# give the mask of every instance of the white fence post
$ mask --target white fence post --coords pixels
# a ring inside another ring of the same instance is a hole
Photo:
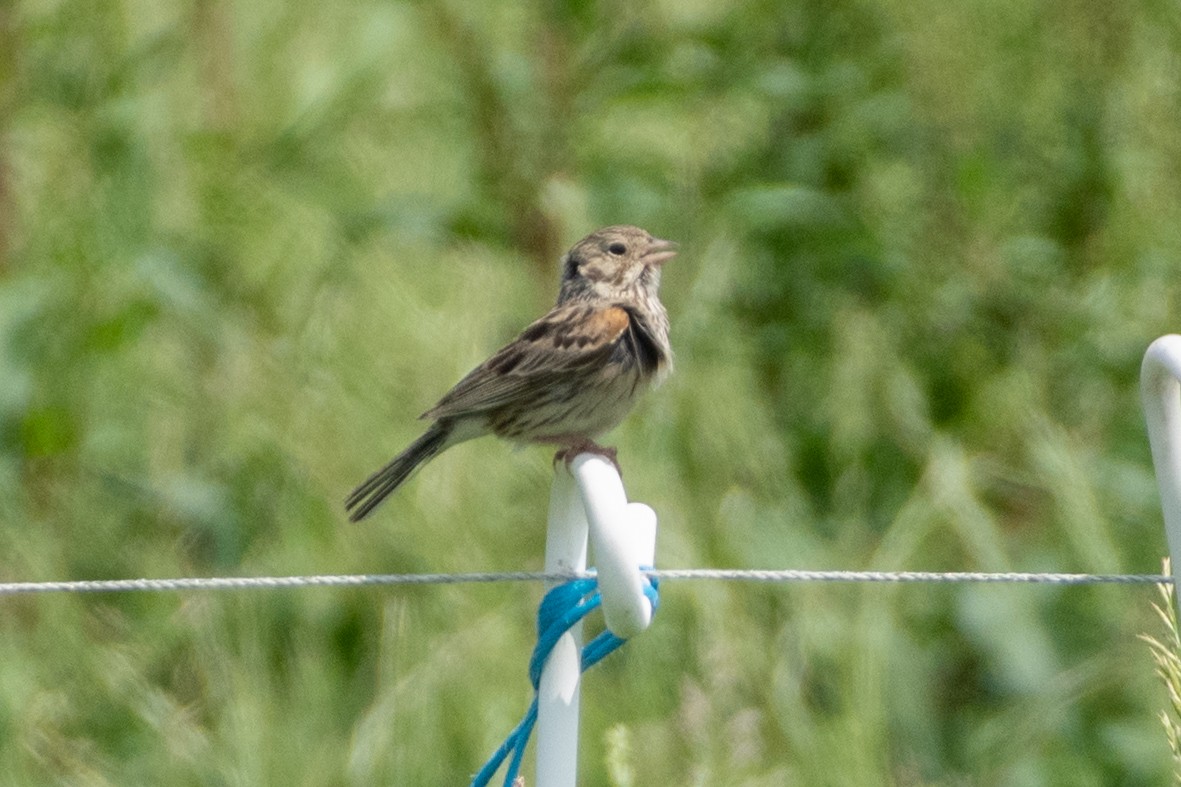
[[[610,631],[623,638],[631,637],[647,628],[652,618],[652,606],[643,592],[643,578],[638,567],[654,563],[656,516],[647,505],[628,504],[617,468],[603,457],[593,454],[579,454],[570,464],[571,473],[562,462],[556,468],[550,503],[545,565],[546,572],[578,572],[586,568],[588,532],[593,544],[603,611]],[[582,635],[580,623],[558,641],[542,669],[538,693],[537,742],[537,787],[576,787]]]
[[[1172,567],[1175,595],[1181,588],[1181,335],[1166,335],[1155,340],[1148,348],[1144,356],[1141,369],[1141,397],[1146,419]]]
[[[578,623],[558,640],[544,666],[538,688],[537,752],[537,780],[539,787],[576,787],[582,636],[582,624]],[[585,513],[572,476],[558,462],[551,492],[545,558],[545,572],[580,572],[586,569],[588,527]]]
[[[578,484],[588,522],[604,615],[608,629],[621,638],[629,638],[644,631],[651,622],[652,608],[643,591],[644,579],[639,570],[639,566],[652,566],[654,562],[656,527],[656,514],[650,507],[639,503],[628,503],[619,473],[609,461],[598,455],[582,454],[575,458],[570,465]]]

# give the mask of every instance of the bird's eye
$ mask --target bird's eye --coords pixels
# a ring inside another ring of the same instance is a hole
[[[615,242],[608,247],[608,251],[612,254],[618,256],[625,254],[627,252],[627,248],[625,244],[620,242]]]

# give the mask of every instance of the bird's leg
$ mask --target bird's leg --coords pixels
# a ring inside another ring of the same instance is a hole
[[[617,449],[599,445],[589,438],[584,438],[570,444],[556,452],[554,459],[555,466],[560,460],[566,464],[567,469],[571,469],[571,464],[575,457],[582,453],[586,453],[598,455],[610,461],[622,478],[622,471],[617,458]]]

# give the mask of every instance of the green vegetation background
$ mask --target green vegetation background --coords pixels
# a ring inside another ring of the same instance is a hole
[[[550,472],[549,452],[478,441],[440,458],[362,527],[344,523],[344,493],[417,434],[416,414],[553,300],[559,252],[595,226],[630,221],[684,244],[664,279],[679,369],[615,434],[631,495],[660,512],[659,564],[668,567],[1156,571],[1165,546],[1136,388],[1140,354],[1155,336],[1178,328],[1181,240],[1181,7],[1167,0],[854,0],[850,2],[496,2],[17,0],[0,5],[0,576],[3,580],[539,569]],[[587,677],[582,785],[1162,784],[1172,767],[1156,714],[1167,703],[1137,632],[1155,630],[1149,588],[781,586],[667,582],[657,625]],[[510,586],[3,598],[0,611],[0,781],[23,785],[463,785],[523,713],[536,586]]]

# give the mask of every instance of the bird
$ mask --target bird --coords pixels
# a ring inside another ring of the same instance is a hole
[[[601,447],[594,440],[620,423],[643,393],[663,381],[673,368],[668,316],[658,293],[663,265],[677,254],[678,245],[632,225],[612,225],[591,233],[574,244],[561,258],[561,280],[556,304],[543,316],[527,326],[520,335],[466,375],[420,418],[431,422],[423,434],[351,492],[344,503],[351,522],[363,520],[419,468],[454,445],[490,434],[518,444],[557,445],[556,461],[570,461],[580,452],[606,455],[618,467],[613,449]]]

